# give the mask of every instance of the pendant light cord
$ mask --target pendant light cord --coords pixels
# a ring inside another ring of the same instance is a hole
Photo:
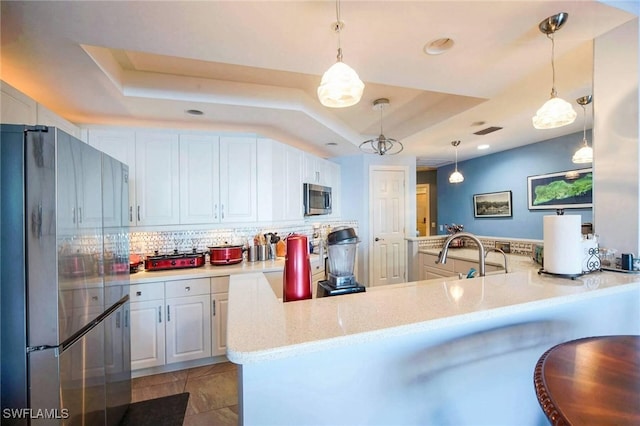
[[[547,36],[551,41],[552,47],[551,52],[551,56],[552,78],[552,86],[551,97],[557,97],[557,94],[555,86],[555,66],[554,62],[555,50],[555,45],[554,40],[553,33],[549,33],[551,34],[547,34]]]
[[[582,105],[583,111],[583,138],[584,146],[588,146],[586,136],[586,105]]]
[[[340,37],[342,22],[341,24],[340,13],[340,0],[336,0],[336,22],[335,31],[337,32],[338,36],[338,49],[337,60],[342,63],[342,59],[341,40],[341,35]]]

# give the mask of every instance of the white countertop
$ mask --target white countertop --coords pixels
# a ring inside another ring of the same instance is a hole
[[[532,260],[528,268],[507,274],[498,274],[471,279],[439,279],[371,288],[364,293],[283,303],[275,294],[262,273],[231,275],[229,296],[227,357],[234,363],[247,364],[288,357],[329,348],[350,345],[402,334],[432,330],[477,320],[483,320],[598,297],[617,292],[640,290],[640,276],[598,271],[574,280],[539,275]]]

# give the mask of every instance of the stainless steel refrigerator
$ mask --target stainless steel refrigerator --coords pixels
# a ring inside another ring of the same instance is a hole
[[[1,125],[0,162],[1,283],[0,290],[1,416],[2,424],[116,425],[120,422],[131,400],[129,324],[129,301],[128,167],[56,128],[40,126]]]

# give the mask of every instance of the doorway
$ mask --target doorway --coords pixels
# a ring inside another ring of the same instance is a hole
[[[431,231],[430,204],[430,184],[418,184],[416,187],[416,224],[417,236],[422,237],[431,235]]]
[[[375,166],[370,169],[370,239],[372,248],[369,258],[369,286],[375,286],[406,282],[406,243],[405,239],[406,227],[406,201],[409,196],[407,192],[408,168],[400,166]],[[413,228],[413,222],[409,225]]]

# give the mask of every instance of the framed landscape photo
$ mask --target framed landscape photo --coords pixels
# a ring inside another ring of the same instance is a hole
[[[479,218],[512,217],[512,195],[511,191],[501,191],[503,192],[498,192],[478,194],[473,195],[474,213],[474,217]]]
[[[578,208],[592,208],[592,168],[580,169],[533,176],[528,176],[528,210],[555,209]]]

